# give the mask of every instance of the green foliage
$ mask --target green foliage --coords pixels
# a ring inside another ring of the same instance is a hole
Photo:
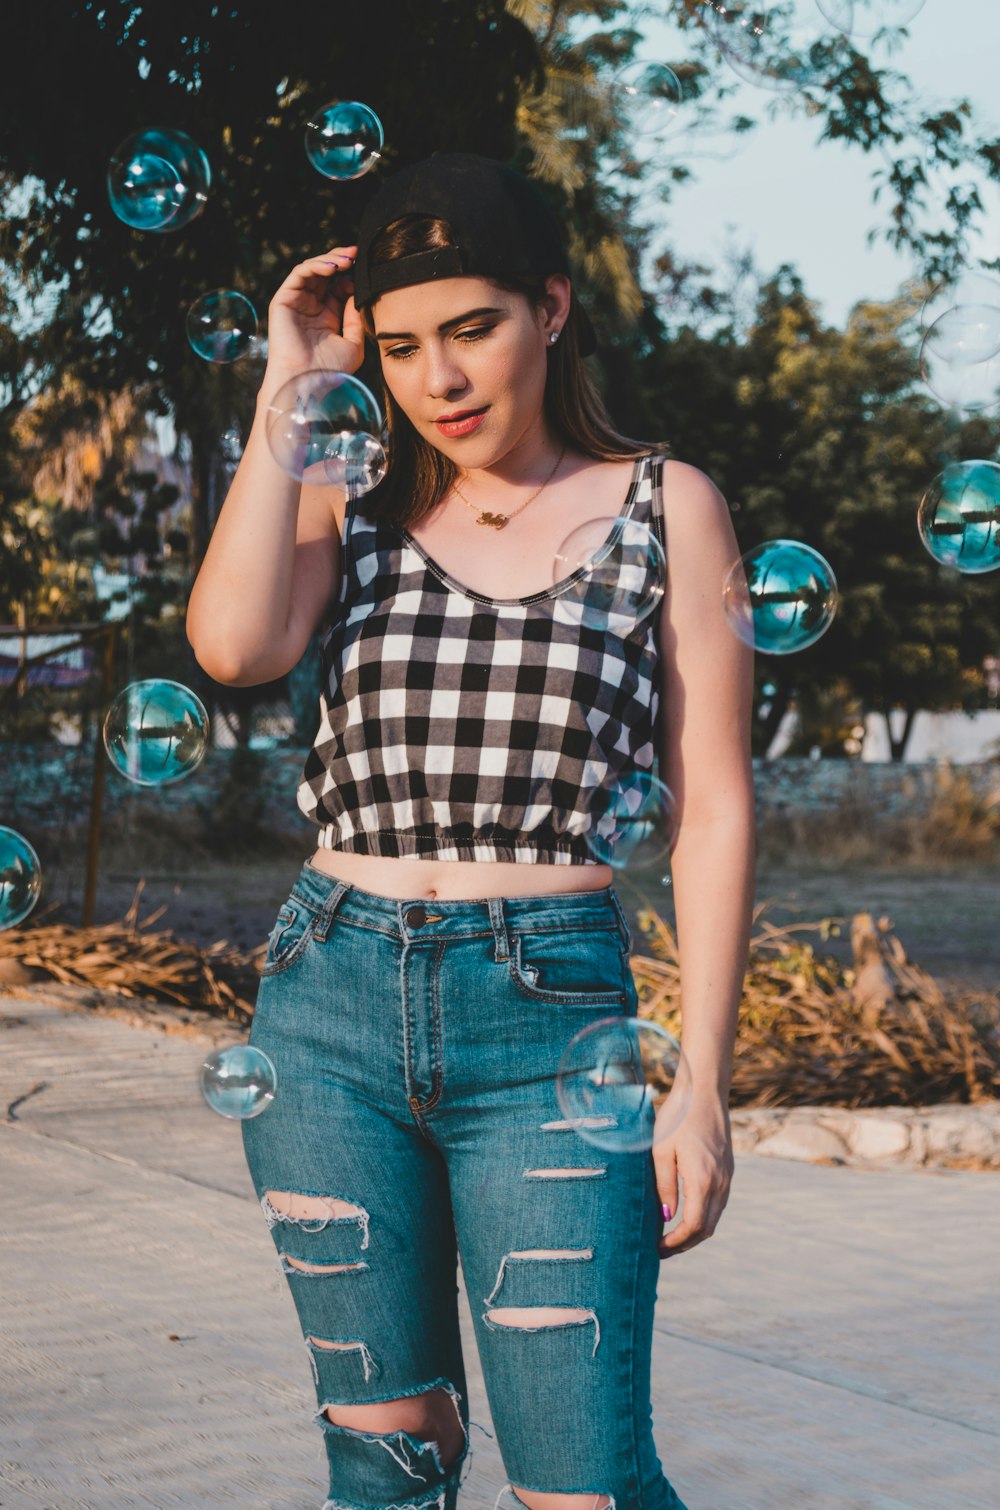
[[[852,722],[860,710],[985,706],[984,656],[996,652],[1000,578],[995,572],[980,578],[946,572],[927,554],[916,531],[919,498],[947,460],[994,454],[1000,441],[1000,421],[980,417],[956,425],[919,387],[912,328],[913,298],[857,305],[844,332],[823,326],[792,271],[784,268],[760,289],[755,320],[739,342],[724,328],[710,341],[683,327],[671,342],[655,345],[640,365],[639,391],[644,431],[664,436],[678,456],[708,471],[730,501],[742,550],[766,538],[791,537],[812,544],[833,564],[840,590],[839,613],[827,634],[810,649],[790,657],[759,657],[757,679],[775,683],[774,717],[758,723],[758,754],[767,744],[793,695],[816,711],[822,749],[835,737],[831,700],[842,706],[834,725]]]
[[[464,148],[512,161],[540,178],[567,224],[581,291],[603,339],[597,367],[613,416],[627,433],[665,440],[718,481],[733,504],[742,548],[782,533],[812,542],[835,564],[843,598],[833,630],[807,653],[763,668],[778,685],[755,735],[759,745],[795,695],[804,709],[810,684],[821,746],[835,741],[843,708],[978,704],[982,653],[996,646],[997,589],[993,583],[950,578],[924,555],[912,523],[919,496],[946,457],[993,454],[999,430],[984,420],[950,433],[941,413],[916,391],[912,342],[903,341],[906,307],[859,305],[846,332],[822,327],[794,270],[784,267],[763,285],[748,317],[740,302],[754,275],[747,258],[733,268],[729,289],[661,250],[655,276],[685,317],[665,326],[639,282],[657,211],[697,157],[688,150],[705,123],[741,135],[755,124],[743,114],[724,120],[736,82],[703,29],[700,0],[666,0],[655,15],[677,33],[673,66],[684,84],[690,138],[660,166],[637,159],[613,78],[642,47],[646,7],[618,0],[374,0],[359,9],[306,2],[286,10],[200,0],[145,7],[128,0],[42,0],[18,14],[18,63],[6,83],[0,138],[0,386],[8,421],[0,437],[0,605],[25,604],[54,619],[94,608],[87,567],[96,557],[147,562],[132,626],[134,645],[180,601],[184,575],[199,561],[226,479],[219,455],[222,432],[251,411],[260,361],[219,368],[199,360],[186,345],[183,311],[209,287],[239,288],[263,312],[278,282],[305,253],[353,241],[359,216],[383,171],[441,150]],[[898,70],[876,66],[845,37],[830,43],[822,84],[773,103],[884,164],[872,174],[884,236],[911,251],[929,276],[961,263],[983,207],[977,186],[959,183],[962,171],[1000,181],[1000,145],[979,130],[966,100],[924,106]],[[63,425],[102,396],[129,394],[135,413],[170,413],[191,451],[191,498],[183,522],[165,523],[171,502],[155,479],[129,477],[123,416],[87,515],[67,517],[68,471],[39,506],[8,442],[13,414],[46,393]],[[156,123],[189,131],[209,155],[214,179],[206,211],[179,234],[141,234],[120,224],[109,207],[104,175],[111,151],[138,126]],[[360,181],[333,184],[317,176],[303,152],[302,129],[312,110],[335,96],[366,100],[387,125],[384,164]],[[926,223],[927,205],[941,202],[948,220]]]

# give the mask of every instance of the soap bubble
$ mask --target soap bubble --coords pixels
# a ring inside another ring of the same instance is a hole
[[[243,295],[233,290],[218,289],[200,296],[189,308],[186,319],[186,329],[189,343],[197,355],[208,361],[223,364],[235,362],[252,350],[258,327],[256,311],[250,301]]]
[[[138,230],[161,232],[174,231],[187,226],[204,208],[211,179],[211,170],[205,154],[185,132],[174,129],[147,129],[132,134],[120,144],[110,159],[107,175],[109,199],[115,215],[126,224]]]
[[[832,624],[838,601],[838,589],[833,570],[823,556],[806,544],[788,539],[776,539],[753,548],[729,569],[723,588],[724,607],[731,626],[745,643],[764,653],[787,654],[802,650],[817,641]]]
[[[235,473],[243,454],[243,443],[241,431],[236,425],[231,425],[222,435],[220,441],[220,453],[227,472],[231,475]]]
[[[360,446],[351,458],[347,457],[349,436],[364,436],[380,447],[382,416],[376,399],[362,382],[349,374],[327,370],[314,370],[291,379],[280,388],[269,404],[267,434],[272,454],[282,469],[297,479],[314,485],[343,484],[349,472],[356,476],[361,469],[359,461]],[[369,448],[366,454],[375,462],[375,451]]]
[[[381,440],[370,434],[345,431],[331,438],[324,464],[329,481],[344,488],[351,497],[356,497],[372,489],[384,478],[387,467],[387,456]]]
[[[379,160],[384,140],[383,128],[378,116],[367,105],[352,101],[333,101],[322,107],[307,122],[305,134],[306,153],[313,166],[326,177],[337,180],[350,180],[362,176]]]
[[[924,340],[929,355],[945,364],[962,365],[983,363],[1000,353],[1000,306],[960,304],[945,311],[928,327]]]
[[[944,314],[928,328],[921,343],[920,356],[921,373],[928,388],[939,401],[951,408],[970,414],[992,414],[1000,412],[1000,352],[984,360],[953,359],[956,348],[956,327],[960,334],[964,331],[971,343],[982,339],[981,335],[968,337],[969,324],[963,326],[957,310]]]
[[[637,136],[654,135],[662,137],[676,125],[684,95],[683,85],[677,74],[668,65],[652,62],[635,61],[630,63],[617,74],[613,85],[619,108],[625,117],[632,133]]]
[[[972,306],[978,311],[1000,311],[1000,276],[976,268],[962,270],[953,277],[938,282],[921,298],[920,317],[922,329],[927,330],[946,313],[957,308]],[[980,359],[986,359],[994,353],[992,349],[983,351]],[[914,291],[926,289],[926,284],[911,285]]]
[[[598,861],[619,869],[664,871],[670,861],[670,853],[677,836],[678,818],[675,799],[669,787],[651,772],[635,769],[598,788],[591,793],[588,803],[591,826],[585,836],[589,849]]]
[[[113,765],[123,776],[139,785],[162,786],[188,776],[201,761],[206,751],[209,732],[209,720],[204,706],[194,693],[179,683],[164,679],[148,679],[130,684],[117,695],[107,712],[103,731],[105,747]]]
[[[861,37],[872,37],[885,28],[896,28],[906,26],[924,8],[925,0],[817,0],[820,11],[838,29],[846,33]]]
[[[42,882],[39,858],[33,847],[22,835],[7,827],[0,827],[0,931],[15,926],[30,913],[40,894]]]
[[[572,622],[603,630],[627,633],[658,606],[665,592],[666,564],[663,549],[654,531],[641,521],[619,515],[595,518],[573,530],[560,545],[554,558],[553,581],[560,590],[559,603]]]
[[[277,1078],[274,1064],[264,1052],[247,1044],[237,1044],[211,1054],[204,1062],[201,1069],[201,1088],[206,1101],[212,1110],[227,1118],[245,1120],[258,1116],[272,1103],[276,1092]]]
[[[599,1148],[615,1152],[646,1151],[676,1130],[690,1106],[692,1083],[691,1070],[677,1039],[653,1020],[622,1016],[597,1019],[572,1037],[560,1059],[556,1077],[556,1096],[561,1110],[581,1138]]]
[[[969,575],[1000,569],[1000,464],[991,461],[971,460],[950,464],[936,477],[919,504],[918,529],[925,548],[941,564]]]
[[[790,92],[803,89],[815,82],[830,65],[830,42],[824,42],[822,21],[813,0],[759,0],[755,5],[741,0],[703,0],[702,14],[707,30],[717,43],[725,60],[737,75],[750,84],[778,92]]]

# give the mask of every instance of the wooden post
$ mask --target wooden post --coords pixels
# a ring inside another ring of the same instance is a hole
[[[93,925],[100,853],[100,840],[105,782],[106,756],[103,743],[103,720],[111,699],[114,681],[118,626],[114,621],[108,624],[104,640],[102,661],[100,709],[95,732],[94,760],[91,791],[85,882],[81,925],[88,927]]]

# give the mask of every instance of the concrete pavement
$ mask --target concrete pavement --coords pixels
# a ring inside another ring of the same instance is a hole
[[[319,1510],[327,1487],[312,1381],[295,1314],[245,1168],[238,1125],[212,1114],[202,1099],[196,1075],[205,1052],[236,1031],[219,1024],[210,1037],[182,1037],[37,1000],[1,997],[0,1007],[0,1142],[0,1507],[11,1510]],[[996,1510],[1000,1503],[1000,1294],[1000,1173],[817,1165],[739,1152],[730,1201],[713,1238],[662,1265],[654,1350],[654,1417],[663,1465],[691,1510]],[[495,1441],[474,1429],[472,1462],[462,1491],[461,1510],[489,1510],[506,1479]],[[463,1310],[472,1417],[492,1432],[467,1311]]]

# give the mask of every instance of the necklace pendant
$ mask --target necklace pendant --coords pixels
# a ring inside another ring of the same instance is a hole
[[[508,521],[508,517],[501,514],[496,514],[486,511],[482,511],[477,520],[478,525],[487,525],[499,530],[503,528]]]

